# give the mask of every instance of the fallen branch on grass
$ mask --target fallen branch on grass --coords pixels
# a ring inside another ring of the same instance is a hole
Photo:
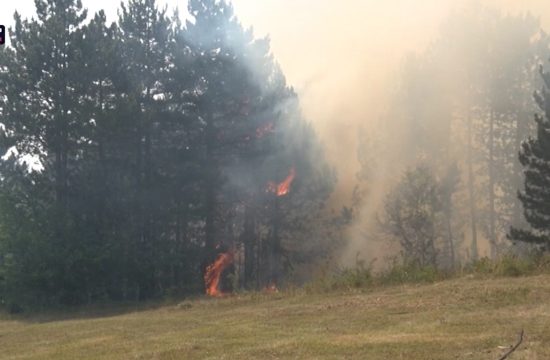
[[[524,330],[522,329],[519,335],[519,339],[517,343],[504,354],[497,360],[505,360],[511,354],[519,347],[523,340],[524,332]]]

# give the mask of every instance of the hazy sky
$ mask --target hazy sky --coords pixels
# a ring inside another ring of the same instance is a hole
[[[385,100],[392,87],[394,77],[404,56],[411,51],[422,50],[436,35],[439,26],[452,9],[459,9],[473,0],[351,0],[333,1],[311,0],[233,0],[236,13],[245,26],[253,26],[257,36],[271,35],[272,49],[289,81],[299,93],[305,114],[314,124],[326,144],[329,158],[338,165],[341,189],[349,189],[355,180],[354,174],[357,168],[355,147],[357,127],[361,124],[367,125],[377,120],[384,107]],[[541,18],[546,29],[550,29],[550,0],[478,0],[482,4],[515,13],[529,11]],[[18,0],[3,4],[3,11],[0,15],[0,23],[11,25],[12,15],[16,8],[24,17],[34,14],[34,0]],[[84,5],[92,12],[104,8],[110,20],[114,20],[119,2],[103,0],[83,0]],[[186,9],[186,1],[159,0],[160,4]]]

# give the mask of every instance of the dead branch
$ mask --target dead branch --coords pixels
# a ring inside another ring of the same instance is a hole
[[[523,340],[524,332],[523,328],[519,334],[519,338],[517,343],[504,354],[497,360],[503,360],[507,358],[511,354],[519,347]]]

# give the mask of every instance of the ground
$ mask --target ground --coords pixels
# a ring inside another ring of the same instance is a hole
[[[221,299],[200,298],[148,309],[124,309],[95,312],[83,310],[69,314],[27,315],[1,315],[0,320],[0,358],[28,359],[343,359],[498,359],[517,339],[521,329],[525,330],[525,340],[508,359],[550,359],[550,274],[529,277],[486,279],[467,277],[430,284],[383,287],[368,290],[326,294],[307,294],[302,291],[289,293],[237,295]]]

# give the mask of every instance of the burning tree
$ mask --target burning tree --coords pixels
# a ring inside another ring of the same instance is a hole
[[[289,174],[281,183],[277,183],[272,181],[268,182],[267,188],[266,191],[274,194],[279,197],[284,196],[288,194],[290,190],[290,187],[296,175],[296,172],[294,167],[293,166],[290,170]]]
[[[305,195],[304,190],[325,166],[322,154],[316,150],[315,136],[299,114],[296,93],[286,85],[285,78],[269,51],[268,39],[254,39],[251,31],[243,29],[234,16],[232,7],[223,1],[205,0],[190,0],[189,11],[194,17],[194,22],[187,23],[187,32],[194,41],[190,45],[196,52],[208,55],[195,59],[200,70],[195,77],[197,106],[193,111],[198,122],[202,124],[203,150],[202,171],[205,180],[201,185],[203,196],[202,208],[205,215],[205,259],[203,268],[206,273],[224,255],[215,249],[220,240],[233,252],[235,274],[241,287],[261,288],[282,278],[284,258],[289,258],[284,243],[300,221],[295,216],[302,211],[311,211],[295,204],[299,197],[310,196],[309,202],[320,202],[328,196],[333,178],[328,176],[317,193]]]
[[[233,261],[233,254],[230,250],[229,252],[219,254],[215,261],[207,267],[205,272],[204,279],[206,289],[206,293],[211,296],[218,297],[223,295],[219,288],[220,279],[223,272]]]
[[[298,99],[271,55],[268,39],[255,39],[251,31],[243,29],[225,0],[189,0],[189,11],[193,20],[182,26],[177,17],[171,18],[152,0],[132,0],[124,4],[117,23],[107,26],[105,15],[99,12],[89,24],[79,1],[37,0],[38,18],[25,20],[17,16],[12,48],[0,50],[3,66],[0,72],[0,110],[5,129],[0,129],[0,147],[40,157],[44,170],[28,174],[15,159],[1,163],[0,202],[0,302],[43,302],[79,303],[99,299],[140,300],[175,292],[183,293],[203,291],[215,296],[228,287],[224,278],[232,271],[238,287],[261,288],[283,278],[291,264],[309,261],[315,249],[327,249],[315,240],[325,237],[312,235],[335,179],[325,162],[317,138],[298,110]],[[52,29],[61,23],[69,27],[66,32]]]

